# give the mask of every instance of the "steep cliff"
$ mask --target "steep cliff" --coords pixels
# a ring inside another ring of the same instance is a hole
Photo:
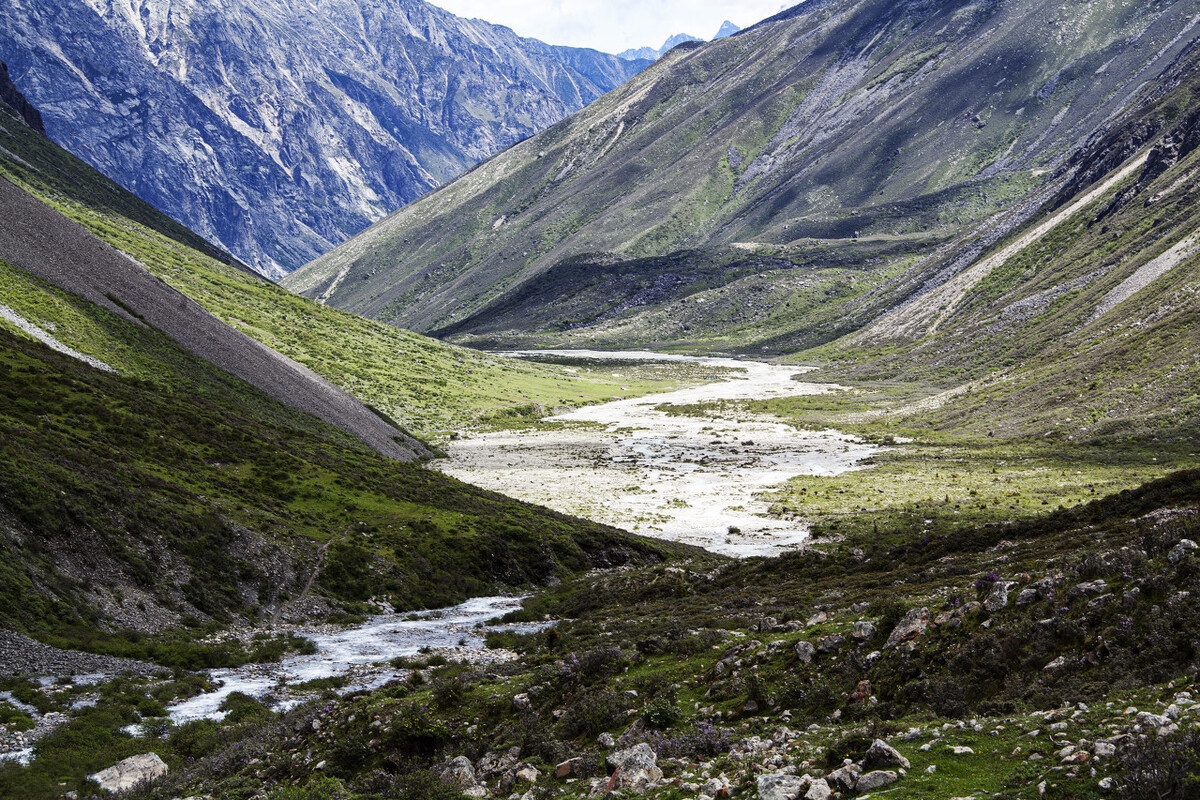
[[[278,278],[482,159],[545,128],[618,85],[644,66],[592,51],[550,46],[478,20],[464,20],[418,0],[227,0],[218,4],[179,0],[69,0],[48,4],[0,0],[0,57],[9,63],[15,83],[43,113],[50,136],[132,191],[263,272]]]

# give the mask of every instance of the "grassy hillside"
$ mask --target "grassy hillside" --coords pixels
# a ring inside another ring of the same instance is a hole
[[[843,796],[1036,798],[1191,797],[1200,768],[1197,743],[1196,618],[1186,598],[1200,589],[1196,555],[1173,553],[1180,538],[1193,534],[1200,490],[1194,470],[1026,523],[980,525],[969,519],[930,531],[889,526],[883,539],[827,542],[804,553],[721,565],[702,561],[582,576],[530,600],[515,619],[555,618],[554,629],[524,636],[492,634],[490,644],[518,649],[520,661],[486,669],[432,659],[408,660],[409,676],[373,691],[322,697],[280,715],[245,697],[229,702],[226,720],[165,727],[163,737],[133,742],[115,733],[115,726],[154,699],[188,691],[181,683],[126,681],[51,737],[30,769],[0,766],[0,785],[33,797],[55,797],[57,779],[81,786],[83,765],[101,766],[124,754],[154,750],[172,765],[171,775],[141,796],[203,792],[234,797],[339,798],[506,796],[520,790],[583,798],[623,784],[604,760],[617,751],[645,742],[662,777],[650,781],[646,796],[667,800],[710,792],[755,799],[764,780],[787,774],[836,783],[845,758],[862,764],[872,741],[884,738],[906,761],[866,767],[892,773],[884,792],[842,788]],[[65,708],[82,689],[66,685],[42,692],[46,707]]]
[[[259,391],[183,351],[168,338],[48,286],[7,265],[0,265],[4,278],[0,301],[20,318],[30,320],[116,371],[97,369],[1,325],[3,490],[5,570],[0,620],[34,634],[91,637],[99,631],[130,628],[157,631],[186,619],[268,618],[279,613],[329,612],[327,603],[305,608],[306,583],[316,572],[315,593],[351,608],[373,597],[403,608],[439,605],[501,586],[526,585],[599,563],[656,555],[661,549],[598,526],[542,511],[458,483],[433,471],[380,458],[347,434],[279,405]]]
[[[417,434],[442,439],[463,428],[493,424],[515,415],[536,418],[552,408],[571,407],[674,385],[691,377],[683,371],[669,379],[593,370],[589,373],[491,356],[439,342],[302,299],[230,263],[231,259],[123,190],[62,149],[23,126],[0,119],[0,174],[80,223],[104,241],[134,257],[158,277],[195,300],[226,323],[308,367]]]

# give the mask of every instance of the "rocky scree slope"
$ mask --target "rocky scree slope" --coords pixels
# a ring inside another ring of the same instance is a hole
[[[1032,197],[1076,149],[1160,74],[1195,35],[1195,8],[1187,2],[1062,4],[1036,0],[935,3],[892,0],[831,0],[804,4],[725,40],[681,46],[617,91],[538,136],[515,146],[288,277],[286,285],[309,296],[409,328],[495,344],[566,341],[616,345],[633,342],[788,351],[847,332],[839,308],[932,251]],[[852,324],[859,327],[906,299],[904,292],[889,292]]]
[[[50,136],[118,182],[267,275],[279,277],[484,158],[543,129],[615,87],[644,66],[593,51],[550,46],[478,20],[463,20],[419,0],[328,0],[315,4],[293,0],[238,0],[214,5],[173,0],[31,3],[0,2],[0,58],[7,61],[18,86],[43,113]]]

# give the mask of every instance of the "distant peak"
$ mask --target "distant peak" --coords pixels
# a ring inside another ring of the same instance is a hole
[[[713,39],[713,41],[729,37],[741,31],[741,27],[728,20],[725,20]]]

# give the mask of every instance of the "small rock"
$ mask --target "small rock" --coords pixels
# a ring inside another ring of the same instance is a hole
[[[556,765],[555,774],[557,778],[565,778],[580,771],[583,762],[583,758],[575,757],[562,762]]]
[[[933,775],[937,772],[937,764],[930,764],[925,770],[925,774]]]
[[[597,741],[600,747],[607,749],[612,749],[616,743],[614,738],[610,733],[604,732],[599,735]]]
[[[1065,656],[1061,656],[1046,664],[1043,668],[1044,671],[1050,671],[1060,669],[1068,665],[1068,661]]]
[[[1100,741],[1093,744],[1093,753],[1098,758],[1110,758],[1116,755],[1116,746],[1112,742]]]
[[[531,702],[529,694],[525,693],[516,694],[512,699],[512,704],[515,710],[525,710],[531,708]]]
[[[970,746],[950,746],[952,753],[956,755],[962,755],[975,754],[975,752]]]
[[[1099,781],[1098,785],[1100,789],[1107,791],[1112,789],[1114,785],[1114,779],[1111,777],[1105,777]]]
[[[795,646],[795,651],[800,661],[805,664],[811,664],[816,652],[816,648],[811,642],[805,641],[798,641]]]
[[[890,785],[898,780],[897,773],[892,771],[884,771],[878,770],[866,773],[860,776],[855,788],[857,792],[866,792],[875,790]]]

